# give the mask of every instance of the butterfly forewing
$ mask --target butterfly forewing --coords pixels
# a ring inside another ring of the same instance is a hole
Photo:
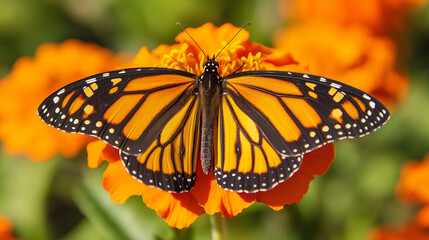
[[[137,156],[127,154],[121,151],[121,158],[129,173],[134,177],[147,185],[156,187],[171,192],[177,193],[190,190],[193,187],[196,176],[196,169],[198,156],[200,133],[200,114],[199,101],[196,96],[192,96],[188,100],[183,108],[174,115],[167,123],[157,138],[143,154]]]
[[[254,122],[276,151],[287,156],[298,156],[322,146],[327,143],[346,138],[352,138],[362,136],[374,131],[383,125],[389,118],[389,112],[379,101],[367,94],[357,89],[336,81],[312,75],[290,72],[266,71],[252,71],[239,73],[226,77],[227,86],[226,93],[231,96],[236,105]]]
[[[103,73],[86,78],[66,86],[50,96],[40,105],[38,112],[41,119],[50,125],[66,132],[75,132],[98,137],[111,145],[120,149],[126,153],[134,155],[141,154],[146,151],[170,119],[185,106],[192,93],[195,76],[190,73],[170,69],[154,68],[145,68],[141,69],[128,69]]]

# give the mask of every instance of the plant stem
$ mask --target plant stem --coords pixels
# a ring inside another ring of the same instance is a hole
[[[221,214],[222,213],[217,213],[210,216],[211,230],[212,236],[212,240],[226,240],[226,228],[225,221]]]

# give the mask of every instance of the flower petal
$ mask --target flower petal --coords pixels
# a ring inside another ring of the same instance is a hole
[[[429,185],[429,156],[428,154],[422,162],[414,161],[407,162],[404,166],[401,175],[400,180],[397,187],[397,191],[400,197],[404,200],[412,202],[416,202],[429,203]]]
[[[426,205],[420,209],[419,210],[416,216],[416,222],[420,227],[425,228],[429,228],[429,205]]]
[[[285,204],[290,204],[299,202],[308,190],[310,182],[314,179],[314,175],[322,175],[328,170],[334,158],[334,144],[329,144],[323,147],[304,155],[302,164],[299,170],[288,180],[280,184],[272,190],[265,192],[256,193],[256,201],[264,203],[275,210],[281,210]]]
[[[289,51],[303,69],[308,69],[307,72],[339,80],[345,83],[368,93],[372,95],[388,106],[391,105],[404,97],[408,87],[408,79],[395,70],[396,65],[397,53],[396,47],[390,39],[379,36],[373,36],[368,33],[367,29],[356,27],[352,27],[344,29],[337,26],[325,25],[318,23],[312,24],[303,24],[290,27],[285,31],[278,34],[275,40],[275,44],[277,48]]]
[[[204,52],[209,55],[209,57],[216,54],[223,48],[226,43],[230,41],[235,34],[239,31],[239,28],[233,25],[228,23],[221,26],[217,27],[212,23],[207,23],[197,28],[187,28],[188,33],[192,36]],[[200,51],[199,49],[189,36],[185,32],[181,32],[175,39],[176,41],[181,43],[185,42],[194,47],[198,53]],[[249,34],[246,30],[242,30],[239,35],[237,35],[233,41],[229,46],[233,46],[249,39]]]
[[[218,186],[214,177],[213,172],[211,172],[207,175],[202,172],[200,164],[197,168],[198,168],[197,177],[195,185],[191,190],[190,193],[197,199],[199,204],[204,208],[205,212],[211,215],[220,212],[222,213],[223,217],[227,217],[230,218],[242,212],[243,209],[249,207],[254,201],[254,197],[250,194],[243,194],[225,190]]]
[[[116,161],[119,160],[119,155],[118,150],[105,143],[105,142],[101,140],[99,140],[88,143],[87,148],[87,152],[88,156],[87,159],[88,163],[88,167],[93,168],[97,168],[101,163],[102,162],[106,160],[110,162]]]
[[[166,223],[173,227],[181,229],[182,228],[187,227],[191,224],[196,220],[198,216],[205,213],[203,208],[199,206],[197,201],[191,193],[187,192],[178,194],[170,193],[154,188],[150,188],[150,190],[146,190],[142,196],[143,200],[147,206],[155,210],[157,214],[161,217],[165,219]]]
[[[43,44],[38,48],[34,58],[21,57],[14,65],[10,74],[0,81],[0,102],[8,104],[0,104],[0,138],[6,151],[11,154],[25,154],[35,161],[43,161],[57,154],[61,154],[67,157],[71,157],[77,154],[91,139],[90,137],[76,134],[67,134],[48,126],[40,120],[35,111],[39,105],[47,96],[65,85],[84,77],[100,72],[111,70],[124,61],[109,51],[98,46],[75,40],[69,40],[60,44]]]
[[[12,224],[10,220],[7,216],[3,215],[0,214],[0,239],[3,240],[16,240],[18,239],[13,236],[13,228]]]
[[[136,195],[141,195],[145,204],[150,208],[156,211],[159,216],[165,219],[168,224],[173,227],[180,228],[187,227],[196,220],[198,216],[204,213],[204,210],[198,204],[195,198],[190,193],[172,194],[146,185],[131,177],[125,169],[121,161],[115,161],[110,163],[104,173],[102,185],[109,193],[112,200],[118,204],[123,203],[131,196]]]

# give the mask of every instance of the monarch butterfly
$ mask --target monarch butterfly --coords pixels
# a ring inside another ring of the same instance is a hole
[[[119,150],[121,160],[130,175],[147,185],[171,192],[178,193],[189,190],[193,187],[196,177],[198,158],[205,175],[213,170],[218,185],[227,190],[250,193],[269,190],[289,178],[299,169],[305,153],[337,140],[364,136],[380,128],[391,116],[385,106],[367,93],[337,81],[322,77],[303,73],[276,71],[238,71],[226,76],[220,76],[218,72],[219,64],[216,60],[217,55],[210,58],[205,54],[207,60],[203,65],[204,73],[198,76],[186,71],[163,68],[134,68],[97,74],[70,84],[58,90],[42,102],[37,111],[41,119],[49,125],[66,132],[83,134],[98,137]]]

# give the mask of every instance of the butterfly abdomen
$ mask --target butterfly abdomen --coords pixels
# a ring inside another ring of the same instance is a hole
[[[214,127],[216,123],[219,112],[219,108],[221,97],[221,79],[217,72],[218,65],[216,61],[208,60],[204,65],[205,72],[200,78],[200,82],[198,88],[201,105],[201,150],[200,154],[201,164],[204,173],[207,174],[210,172],[213,159],[214,140],[213,135],[214,131]]]

